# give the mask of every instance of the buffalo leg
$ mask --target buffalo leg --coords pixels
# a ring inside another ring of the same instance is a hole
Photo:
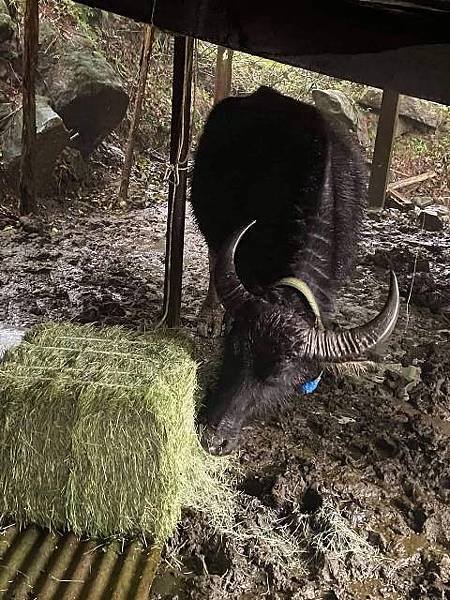
[[[217,293],[214,281],[215,255],[212,251],[209,251],[209,282],[207,294],[200,310],[197,327],[199,334],[205,337],[218,337],[221,333],[222,329],[223,315],[224,312]]]

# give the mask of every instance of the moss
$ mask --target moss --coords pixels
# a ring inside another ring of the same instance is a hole
[[[0,43],[10,40],[14,34],[14,28],[12,20],[10,16],[6,12],[2,12],[1,2],[0,4]]]

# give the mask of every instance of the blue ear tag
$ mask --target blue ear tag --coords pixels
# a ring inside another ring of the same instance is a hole
[[[321,380],[322,374],[321,372],[318,377],[316,379],[305,382],[302,384],[298,386],[298,390],[304,393],[305,394],[309,394],[314,392],[317,388]]]

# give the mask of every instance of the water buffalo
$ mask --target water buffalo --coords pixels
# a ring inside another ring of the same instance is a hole
[[[332,329],[328,323],[335,295],[350,273],[357,247],[366,191],[365,166],[358,147],[348,134],[310,105],[291,99],[266,86],[245,97],[225,99],[213,109],[206,123],[197,151],[192,184],[191,201],[196,220],[209,248],[211,268],[210,288],[200,317],[204,332],[218,333],[217,309],[221,302],[232,322],[224,341],[224,353],[217,383],[207,395],[204,414],[207,424],[204,442],[211,453],[228,454],[237,446],[241,429],[253,416],[273,410],[300,385],[316,380],[324,364],[354,360],[390,335],[398,318],[399,296],[395,275],[391,274],[389,295],[383,311],[368,323],[352,329]]]

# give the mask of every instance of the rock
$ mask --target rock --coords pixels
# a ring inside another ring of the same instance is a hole
[[[14,112],[14,104],[7,102],[1,102],[0,98],[0,133],[5,129],[8,123],[10,115]]]
[[[436,210],[432,206],[423,210],[419,214],[419,222],[423,229],[433,232],[441,231],[444,227],[444,219],[442,215]]]
[[[423,209],[433,204],[433,199],[434,198],[425,196],[423,197],[413,197],[412,199],[412,203],[419,208]]]
[[[2,57],[0,57],[0,80],[6,80],[10,69],[8,62],[8,60],[6,60]]]
[[[379,249],[376,249],[374,255],[368,255],[367,258],[369,263],[383,269],[391,269],[398,273],[412,273],[415,267],[416,272],[430,272],[430,264],[428,259],[419,254],[416,255],[407,248],[398,248],[394,247],[388,251]]]
[[[386,363],[388,364],[378,366],[379,370],[384,373],[384,383],[395,395],[398,399],[408,400],[410,391],[419,384],[421,380],[421,368],[413,365],[411,365],[404,367],[399,363]]]
[[[122,149],[115,145],[108,143],[102,143],[102,151],[103,157],[107,159],[110,164],[115,164],[119,165],[123,164],[125,159],[125,155]]]
[[[450,113],[447,111],[444,115],[439,125],[439,130],[445,133],[450,133]]]
[[[79,182],[83,181],[87,176],[89,172],[88,164],[83,158],[79,150],[74,148],[68,147],[64,149],[63,155],[63,159],[65,163],[68,167],[71,174],[74,179]]]
[[[10,41],[14,35],[15,30],[13,21],[4,0],[0,0],[0,44]]]
[[[414,207],[413,203],[408,199],[399,195],[395,195],[388,192],[386,196],[385,204],[385,208],[391,208],[405,212],[412,210]]]
[[[370,141],[366,119],[352,99],[342,92],[337,90],[326,90],[316,89],[312,91],[312,97],[317,108],[322,112],[334,118],[340,122],[348,129],[356,133],[359,143],[364,147],[369,146]]]
[[[19,345],[22,341],[25,335],[26,331],[15,327],[11,327],[0,321],[0,361],[2,360],[6,352],[7,351]]]
[[[19,223],[24,231],[31,234],[36,234],[43,235],[44,231],[44,227],[42,222],[38,218],[34,216],[21,216],[19,219]]]
[[[79,150],[86,158],[111,131],[118,126],[125,115],[129,99],[118,76],[112,67],[100,53],[92,49],[87,41],[77,37],[75,49],[64,46],[61,50],[60,58],[49,68],[46,78],[48,93],[54,110],[60,115],[71,134],[71,145]]]
[[[443,579],[447,581],[450,581],[450,557],[446,554],[444,554],[441,559],[440,566],[439,564],[440,574],[442,578]]]
[[[399,109],[399,128],[398,135],[407,131],[417,130],[428,132],[437,128],[441,119],[440,111],[431,102],[424,100],[407,96],[400,96]],[[380,90],[370,88],[362,97],[359,101],[360,106],[372,109],[379,112],[381,107],[382,93]]]
[[[37,144],[36,187],[38,192],[43,192],[49,186],[56,161],[69,141],[69,134],[61,118],[50,107],[47,98],[38,95],[36,104]],[[1,138],[2,152],[2,165],[14,183],[18,182],[19,167],[21,154],[22,117],[22,109],[14,114]]]

